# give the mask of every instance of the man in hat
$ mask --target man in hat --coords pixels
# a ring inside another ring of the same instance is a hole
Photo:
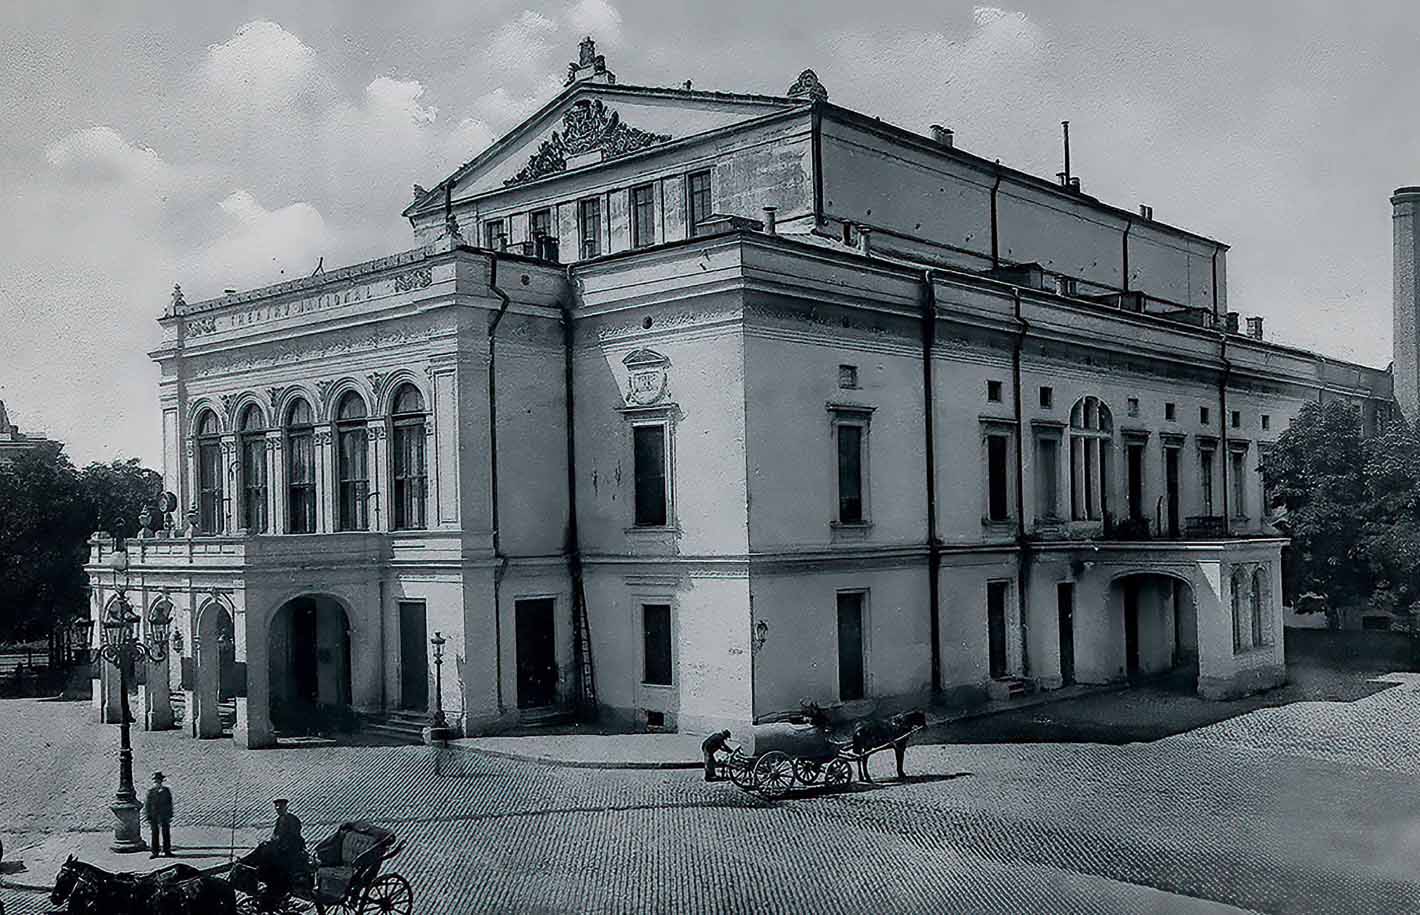
[[[270,838],[262,842],[245,860],[257,868],[259,879],[266,884],[268,899],[279,899],[289,891],[291,886],[308,868],[304,840],[301,834],[301,824],[299,818],[288,810],[288,800],[282,796],[272,800],[277,818]]]
[[[148,790],[144,806],[144,815],[150,827],[150,858],[157,858],[161,854],[168,857],[173,857],[170,832],[170,825],[173,813],[173,801],[171,791],[164,783],[166,776],[159,770],[153,774],[154,785]]]

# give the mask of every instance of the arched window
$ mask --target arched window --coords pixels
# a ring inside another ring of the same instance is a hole
[[[337,467],[339,483],[339,499],[337,509],[337,530],[368,530],[367,501],[369,487],[366,436],[366,405],[356,392],[352,391],[345,394],[338,403],[336,416],[337,452]]]
[[[243,525],[250,533],[266,533],[268,528],[267,509],[267,481],[265,423],[257,405],[250,405],[243,411],[239,424],[243,502],[242,507]]]
[[[393,403],[393,504],[395,529],[423,529],[426,525],[425,509],[427,486],[425,451],[426,421],[424,400],[414,384],[404,384],[397,390]]]
[[[308,402],[299,398],[288,408],[285,421],[287,446],[287,528],[290,533],[313,533],[316,528],[315,469],[313,415]]]
[[[1263,569],[1260,567],[1253,572],[1250,591],[1251,625],[1252,645],[1255,647],[1267,644],[1264,622],[1264,615],[1266,611],[1265,590],[1265,578]]]
[[[204,533],[220,533],[223,529],[223,469],[221,452],[220,429],[216,414],[211,410],[207,410],[200,416],[197,426],[197,458],[199,530]]]
[[[1247,636],[1249,624],[1245,618],[1247,613],[1247,603],[1250,599],[1251,584],[1245,569],[1235,570],[1231,580],[1231,607],[1232,613],[1233,647],[1235,654],[1244,651],[1248,646]]]
[[[1071,412],[1070,445],[1071,497],[1072,518],[1076,520],[1102,520],[1109,509],[1108,493],[1111,479],[1112,443],[1113,428],[1110,410],[1095,397],[1089,396],[1077,402]]]

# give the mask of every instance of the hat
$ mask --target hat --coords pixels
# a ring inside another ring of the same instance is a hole
[[[163,781],[165,777],[163,772],[159,771],[153,773],[153,777],[154,781]]]
[[[284,797],[277,797],[272,800],[273,804],[288,804],[288,799]]]

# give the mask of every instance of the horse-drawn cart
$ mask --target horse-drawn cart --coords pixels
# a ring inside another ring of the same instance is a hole
[[[413,891],[409,881],[397,873],[380,873],[381,865],[402,851],[403,845],[392,832],[365,822],[349,822],[317,845],[306,872],[295,874],[290,887],[278,888],[267,885],[262,879],[260,869],[244,862],[233,864],[230,881],[241,894],[237,904],[238,911],[247,915],[290,915],[312,911],[345,915],[411,915],[413,908]]]

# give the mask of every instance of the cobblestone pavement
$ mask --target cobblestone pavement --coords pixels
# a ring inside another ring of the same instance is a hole
[[[176,842],[188,826],[238,826],[238,844],[260,834],[276,792],[287,794],[313,842],[346,818],[366,817],[392,826],[410,845],[394,864],[416,886],[417,912],[526,911],[1091,913],[1291,912],[1392,914],[1420,912],[1420,808],[1413,785],[1420,768],[1420,692],[1409,682],[1352,703],[1305,703],[1259,711],[1151,744],[995,744],[920,746],[909,751],[907,783],[892,780],[890,754],[875,760],[876,787],[765,804],[724,783],[707,785],[693,772],[571,770],[467,755],[449,759],[436,777],[432,749],[419,747],[328,747],[249,752],[172,733],[135,733],[138,777],[162,767],[177,795]],[[115,730],[91,723],[86,703],[0,702],[0,733],[9,785],[0,802],[7,860],[56,831],[109,829],[112,817],[104,805],[115,784]],[[10,915],[48,910],[39,896],[0,889]]]

